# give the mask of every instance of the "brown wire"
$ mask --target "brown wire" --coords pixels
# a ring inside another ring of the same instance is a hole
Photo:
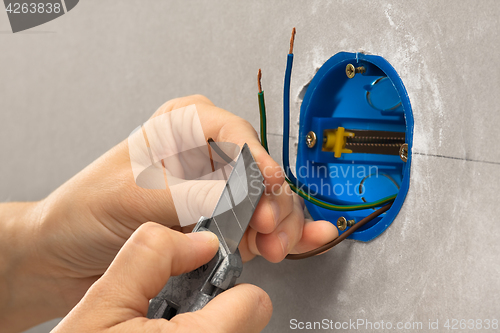
[[[296,31],[295,26],[292,30],[291,38],[290,41],[290,45],[289,54],[292,54],[293,52],[294,42]]]
[[[304,253],[296,254],[289,254],[284,258],[291,260],[297,260],[309,258],[313,256],[317,255],[329,250],[344,240],[348,237],[358,229],[380,215],[389,210],[393,202],[391,202],[372,213],[358,222],[341,235],[335,239],[328,243],[313,250]],[[294,27],[291,34],[289,54],[293,54],[293,50],[296,31],[295,27]],[[259,93],[262,92],[261,83],[261,71],[259,68],[258,77],[258,83]]]
[[[207,143],[208,147],[210,161],[211,163],[212,172],[215,172],[215,168],[214,163],[212,156],[211,148],[210,144],[210,140],[214,141],[211,139],[213,138],[209,138]]]
[[[296,260],[305,259],[317,255],[326,251],[332,248],[337,245],[348,237],[353,233],[359,228],[385,212],[392,206],[392,202],[391,202],[372,213],[355,224],[345,232],[341,235],[332,241],[320,247],[310,251],[304,253],[296,254],[289,254],[284,258],[291,260]]]
[[[209,145],[215,152],[220,157],[227,163],[233,166],[234,162],[232,158],[227,155],[217,144],[211,137],[207,139],[207,141]]]

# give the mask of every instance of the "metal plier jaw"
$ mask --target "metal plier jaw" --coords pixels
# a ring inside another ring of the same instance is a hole
[[[150,302],[147,317],[156,319],[161,318],[170,319],[177,314],[196,311],[204,307],[209,301],[222,292],[234,286],[237,278],[241,275],[243,264],[238,249],[235,253],[231,253],[225,247],[223,242],[219,242],[219,248],[215,256],[206,264],[193,271],[177,276],[171,277],[168,282],[159,294]],[[193,232],[206,231],[210,231],[208,228],[212,219],[202,217],[193,230]]]

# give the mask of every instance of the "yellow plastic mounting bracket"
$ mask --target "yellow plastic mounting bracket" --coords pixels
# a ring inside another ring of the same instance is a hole
[[[352,153],[353,150],[345,149],[346,141],[347,137],[354,137],[355,135],[354,133],[345,131],[345,128],[341,127],[336,128],[338,129],[328,130],[324,130],[324,143],[322,149],[323,151],[327,151],[334,152],[335,158],[340,158],[342,153]]]

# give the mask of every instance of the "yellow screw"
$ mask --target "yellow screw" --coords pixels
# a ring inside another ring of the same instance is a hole
[[[312,131],[310,131],[306,136],[306,144],[308,147],[309,148],[313,148],[315,145],[317,141],[317,137],[315,133]]]
[[[351,227],[354,226],[355,222],[355,220],[348,220],[344,217],[342,216],[338,218],[337,222],[337,226],[340,231],[344,231],[347,227]]]
[[[347,225],[347,219],[346,221],[345,217],[342,216],[338,218],[337,222],[337,226],[340,231],[342,231],[346,229]]]
[[[350,79],[354,78],[355,74],[362,73],[360,74],[365,73],[365,67],[362,66],[358,67],[354,67],[354,65],[350,64],[349,63],[346,67],[346,74],[349,79]]]
[[[407,143],[403,143],[405,144],[401,145],[399,152],[400,157],[403,162],[407,162],[408,154],[408,145]]]

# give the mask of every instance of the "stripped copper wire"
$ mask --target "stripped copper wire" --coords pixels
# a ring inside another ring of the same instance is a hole
[[[258,80],[258,88],[260,94],[262,91],[262,87],[261,82],[262,74],[261,69],[259,69],[257,78]]]
[[[294,43],[296,32],[295,26],[292,30],[291,38],[290,41],[290,45],[289,54],[292,54],[293,52]]]

